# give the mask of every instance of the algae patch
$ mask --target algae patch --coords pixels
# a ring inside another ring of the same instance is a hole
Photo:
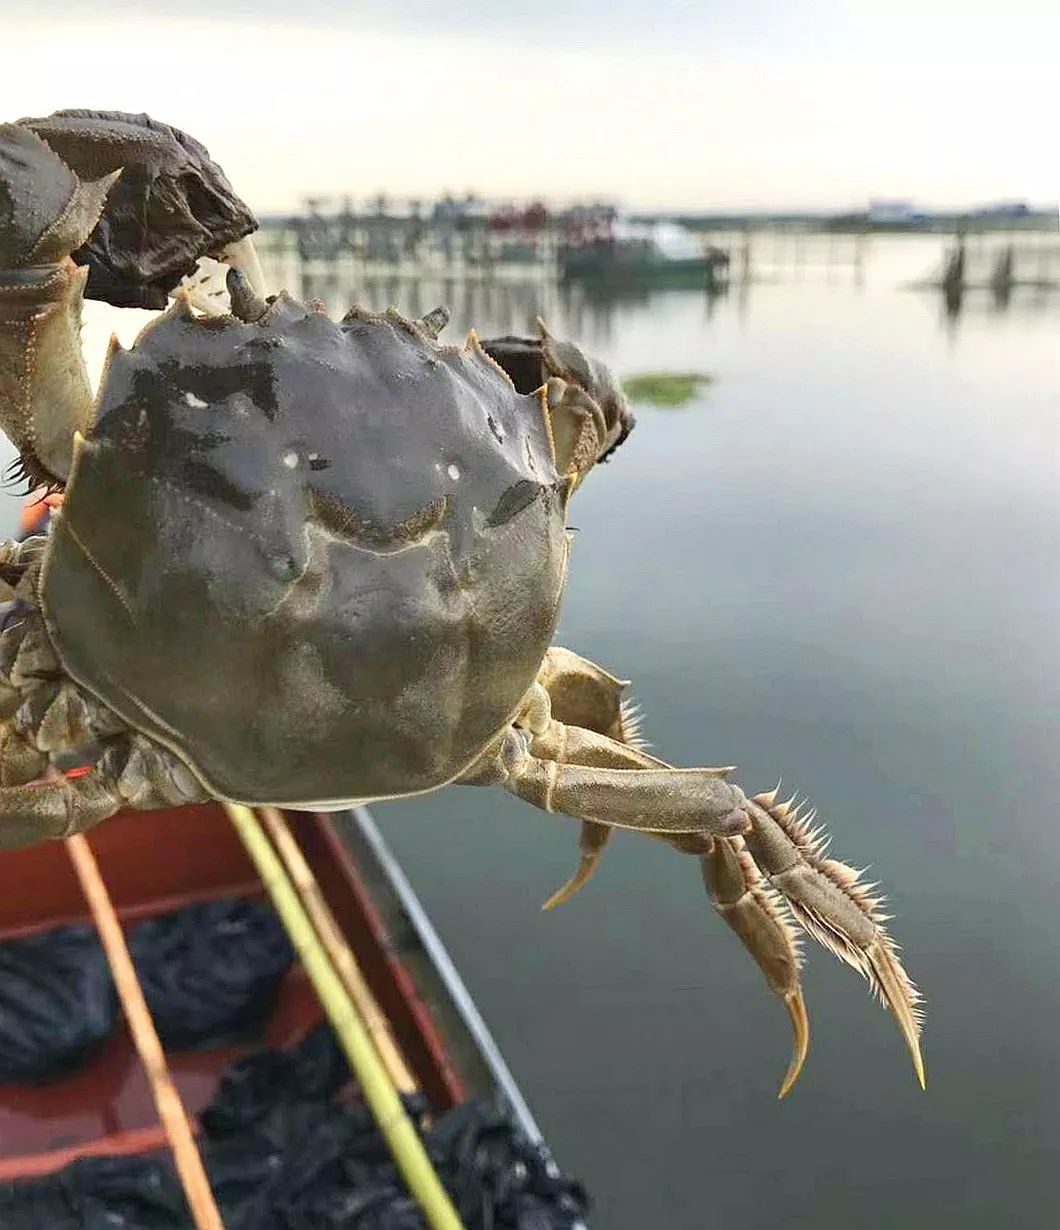
[[[684,372],[672,373],[650,372],[632,375],[624,379],[622,383],[624,392],[631,402],[665,408],[681,408],[694,399],[699,392],[712,382],[710,374],[695,372]]]

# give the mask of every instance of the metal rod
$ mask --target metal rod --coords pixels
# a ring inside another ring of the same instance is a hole
[[[496,1042],[415,892],[366,807],[357,806],[342,814],[348,816],[367,843],[388,879],[408,918],[444,983],[455,1006],[484,1059],[499,1090],[508,1103],[523,1132],[532,1143],[545,1148],[544,1138]]]

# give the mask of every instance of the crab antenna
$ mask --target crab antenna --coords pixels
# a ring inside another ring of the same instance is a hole
[[[267,304],[255,291],[245,273],[241,269],[229,268],[226,277],[226,284],[230,295],[232,314],[245,323],[255,323],[267,312]]]

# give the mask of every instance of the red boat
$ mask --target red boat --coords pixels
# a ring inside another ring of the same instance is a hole
[[[474,1005],[420,905],[365,809],[330,814],[288,813],[288,821],[422,1091],[440,1112],[473,1095],[501,1092],[526,1136],[540,1144],[540,1133]],[[0,1181],[49,1173],[84,1155],[150,1152],[166,1146],[149,1085],[129,1033],[122,1026],[73,1074],[42,1085],[0,1085]],[[120,814],[90,833],[90,841],[120,919],[126,925],[188,905],[223,898],[261,898],[265,891],[222,807],[211,804],[175,810]],[[0,862],[0,941],[76,922],[92,923],[72,866],[60,842],[4,854]],[[287,1046],[303,1038],[324,1016],[303,968],[295,963],[285,976],[271,1018],[261,1036],[242,1045],[168,1054],[172,1076],[191,1116],[207,1105],[221,1073],[240,1055],[261,1046]]]

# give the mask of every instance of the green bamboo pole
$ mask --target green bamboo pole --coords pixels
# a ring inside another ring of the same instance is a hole
[[[417,1083],[395,1041],[389,1022],[375,998],[284,815],[278,808],[265,806],[255,810],[280,857],[331,963],[351,998],[352,1003],[372,1041],[389,1077],[399,1094],[410,1094],[416,1091]]]
[[[395,1162],[433,1230],[464,1230],[459,1218],[432,1165],[412,1123],[345,988],[323,948],[306,911],[281,862],[252,810],[244,805],[225,802],[224,807],[255,866],[286,929],[359,1082],[365,1099],[387,1142]]]

